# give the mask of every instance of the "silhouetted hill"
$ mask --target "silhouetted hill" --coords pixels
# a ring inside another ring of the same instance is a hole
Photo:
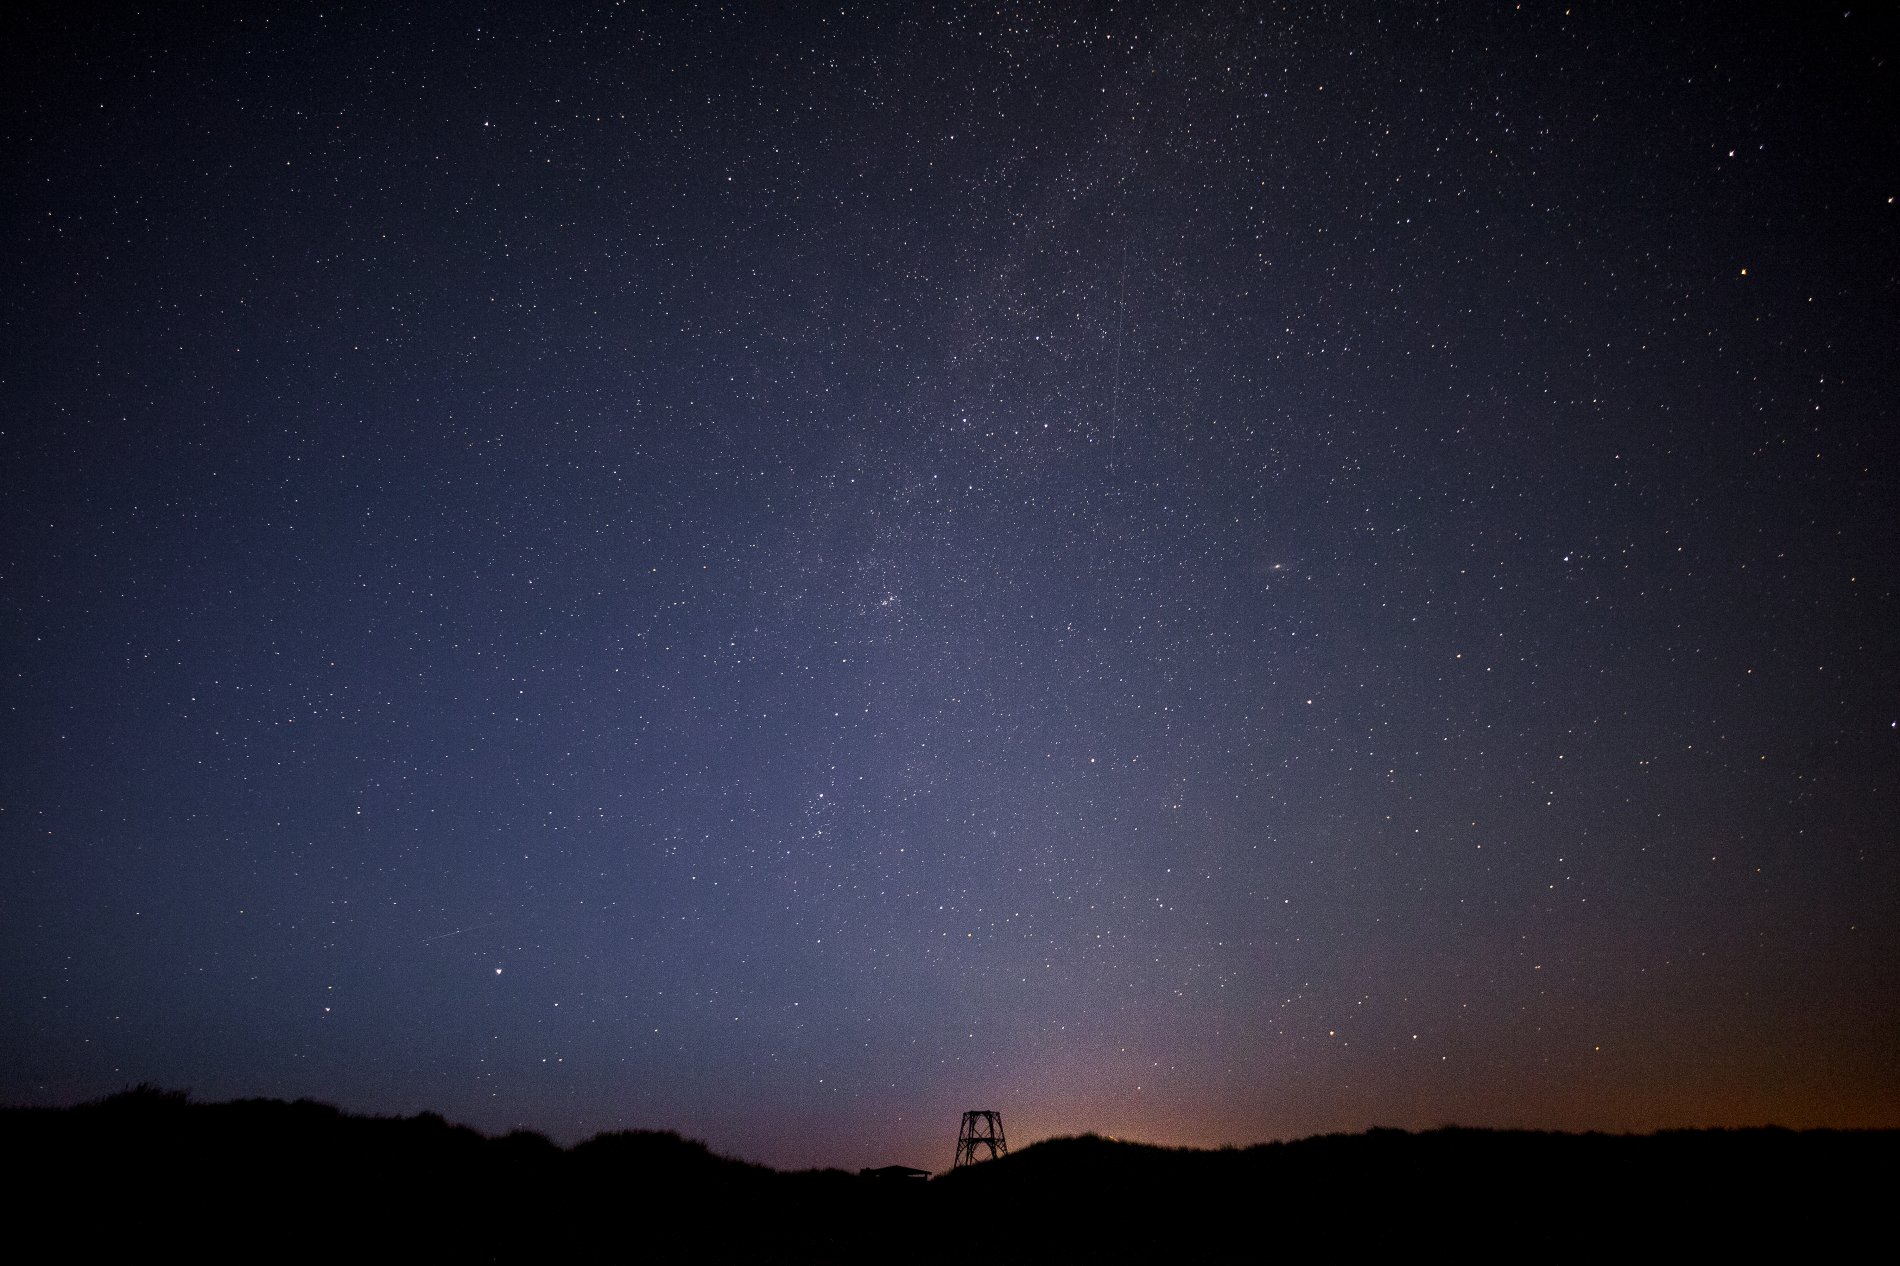
[[[932,1187],[1010,1228],[1025,1255],[1056,1259],[1099,1251],[1135,1256],[1170,1252],[1184,1241],[1237,1260],[1278,1252],[1471,1251],[1562,1257],[1626,1253],[1802,1250],[1851,1241],[1850,1230],[1876,1235],[1884,1220],[1886,1177],[1900,1158],[1900,1131],[1800,1132],[1777,1129],[1673,1131],[1641,1136],[1446,1128],[1417,1134],[1385,1129],[1223,1150],[1169,1149],[1085,1136],[1044,1141],[1001,1160],[947,1174]]]
[[[166,1245],[221,1260],[630,1260],[650,1256],[766,1260],[832,1259],[916,1197],[836,1171],[788,1173],[722,1157],[672,1132],[625,1131],[600,1135],[566,1150],[527,1130],[492,1138],[429,1113],[407,1118],[354,1117],[324,1103],[259,1100],[199,1105],[180,1094],[144,1087],[70,1109],[0,1108],[0,1147],[29,1174],[13,1192],[15,1205],[58,1232],[66,1249],[86,1259]]]
[[[605,1133],[566,1150],[526,1130],[491,1138],[428,1113],[405,1119],[352,1116],[322,1103],[258,1100],[196,1105],[182,1095],[143,1088],[72,1109],[0,1109],[0,1141],[27,1176],[14,1187],[15,1222],[56,1232],[64,1254],[86,1258],[166,1247],[215,1260],[643,1260],[654,1257],[741,1261],[994,1260],[1251,1260],[1297,1253],[1433,1252],[1568,1258],[1609,1253],[1820,1251],[1854,1233],[1878,1233],[1887,1177],[1900,1157],[1900,1132],[1682,1131],[1640,1137],[1446,1129],[1414,1134],[1390,1129],[1223,1150],[1170,1149],[1087,1136],[1050,1140],[925,1183],[877,1181],[834,1170],[786,1173],[726,1158],[668,1131]]]

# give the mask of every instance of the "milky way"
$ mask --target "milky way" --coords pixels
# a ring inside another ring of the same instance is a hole
[[[1896,852],[1900,126],[1891,14],[1829,11],[1772,25],[1633,5],[1153,7],[631,7],[468,14],[383,5],[346,14],[7,18],[3,373],[5,748],[0,763],[0,1099],[61,1104],[149,1081],[210,1098],[268,1094],[553,1134],[660,1126],[773,1165],[947,1164],[964,1108],[999,1109],[1014,1143],[1080,1131],[1199,1146],[1372,1126],[1900,1125],[1900,850]]]

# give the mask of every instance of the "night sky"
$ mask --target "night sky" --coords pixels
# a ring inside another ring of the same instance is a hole
[[[1167,6],[422,6],[13,9],[0,42],[6,267],[0,271],[0,707],[0,1101],[67,1104],[147,1081],[203,1097],[301,1097],[575,1139],[609,1128],[671,1128],[771,1165],[948,1165],[963,1109],[1000,1109],[1013,1145],[1072,1132],[1202,1146],[1382,1126],[1900,1126],[1900,25],[1891,6],[1792,6],[1785,22],[1702,5],[1362,4]]]

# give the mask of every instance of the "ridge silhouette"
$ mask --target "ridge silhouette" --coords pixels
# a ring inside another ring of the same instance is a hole
[[[1175,1149],[1086,1135],[1048,1140],[928,1180],[897,1182],[835,1170],[784,1172],[724,1157],[671,1131],[613,1131],[565,1148],[530,1130],[491,1137],[430,1112],[407,1118],[359,1117],[311,1100],[195,1103],[182,1094],[145,1086],[74,1108],[0,1108],[0,1140],[22,1177],[13,1184],[16,1229],[53,1234],[66,1256],[179,1249],[201,1260],[631,1260],[671,1254],[702,1261],[964,1261],[970,1245],[943,1228],[981,1224],[986,1254],[1001,1260],[1047,1261],[1183,1254],[1203,1260],[1250,1260],[1296,1252],[1474,1251],[1565,1258],[1605,1252],[1826,1251],[1884,1230],[1885,1178],[1900,1160],[1900,1131],[1685,1130],[1638,1136],[1446,1128],[1420,1133],[1386,1129],[1219,1150]]]

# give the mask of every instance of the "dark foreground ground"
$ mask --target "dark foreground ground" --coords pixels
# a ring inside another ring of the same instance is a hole
[[[394,1261],[1231,1261],[1408,1254],[1579,1260],[1740,1251],[1826,1253],[1885,1241],[1900,1132],[1681,1131],[1641,1137],[1444,1129],[1421,1134],[1382,1131],[1218,1151],[1177,1151],[1086,1137],[1051,1141],[925,1183],[867,1179],[837,1171],[783,1173],[722,1158],[671,1133],[612,1133],[563,1150],[535,1134],[486,1137],[432,1115],[404,1119],[358,1118],[310,1101],[191,1104],[183,1096],[141,1089],[73,1109],[0,1109],[0,1149],[25,1175],[8,1190],[10,1240],[43,1244],[62,1260],[169,1251],[199,1260]]]

